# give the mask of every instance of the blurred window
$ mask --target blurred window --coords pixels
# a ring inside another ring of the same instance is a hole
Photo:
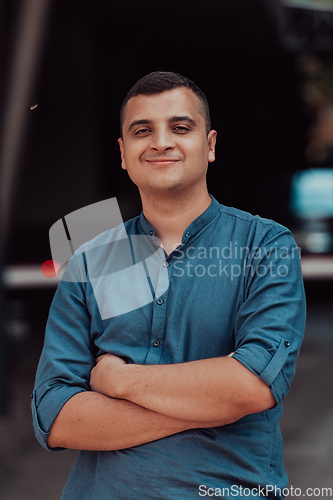
[[[327,218],[333,217],[333,169],[311,169],[297,172],[293,176],[291,186],[291,210],[294,215],[299,218],[306,218],[310,219]]]

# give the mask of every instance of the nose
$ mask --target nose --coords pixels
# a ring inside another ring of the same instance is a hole
[[[170,130],[165,128],[161,128],[156,130],[152,136],[151,147],[154,151],[165,151],[174,149],[175,147],[174,137]]]

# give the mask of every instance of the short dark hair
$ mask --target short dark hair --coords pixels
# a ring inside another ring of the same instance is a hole
[[[139,95],[151,95],[160,93],[180,87],[186,87],[193,91],[203,105],[203,113],[206,123],[207,135],[211,129],[211,124],[208,101],[205,95],[199,87],[192,80],[173,72],[159,71],[155,71],[139,79],[129,91],[122,104],[120,112],[120,132],[122,137],[122,131],[124,119],[124,110],[127,103],[130,99],[138,96]]]

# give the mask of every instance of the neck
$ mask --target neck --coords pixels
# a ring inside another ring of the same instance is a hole
[[[198,196],[191,193],[187,196],[183,194],[177,195],[168,193],[162,197],[160,193],[156,196],[152,196],[151,192],[148,196],[141,192],[141,196],[143,208],[143,212],[146,219],[155,230],[155,235],[161,240],[163,248],[169,253],[181,243],[183,233],[187,227],[209,207],[211,200],[206,187],[205,191]]]

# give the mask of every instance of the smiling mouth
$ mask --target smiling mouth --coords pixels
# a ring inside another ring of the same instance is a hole
[[[146,161],[153,164],[158,165],[167,165],[180,161],[180,159],[175,159],[170,158],[168,159],[147,159]]]

